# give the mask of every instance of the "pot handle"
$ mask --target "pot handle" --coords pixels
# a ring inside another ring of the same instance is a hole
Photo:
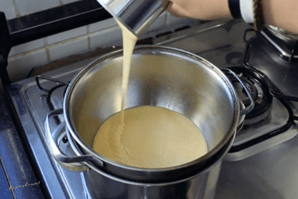
[[[246,87],[240,78],[231,70],[227,68],[223,68],[225,69],[221,69],[224,73],[228,73],[234,76],[242,86],[244,89],[250,101],[250,104],[244,109],[240,111],[240,117],[247,114],[252,111],[255,105],[254,100],[253,100],[251,95]]]
[[[51,111],[46,117],[44,125],[45,129],[45,137],[47,144],[48,142],[49,149],[54,158],[59,164],[60,165],[69,170],[76,172],[82,172],[87,171],[90,169],[83,163],[91,159],[91,156],[85,155],[84,156],[70,157],[63,154],[59,149],[57,141],[59,137],[60,137],[65,133],[65,129],[66,123],[64,122],[58,125],[58,126],[52,133],[51,131],[49,123],[49,118],[53,116],[59,115],[63,113],[63,109],[59,109],[57,110]]]

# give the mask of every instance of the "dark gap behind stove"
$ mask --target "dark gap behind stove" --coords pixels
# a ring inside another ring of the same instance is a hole
[[[65,31],[69,30],[93,23],[107,19],[113,17],[95,0],[84,0],[49,9],[17,18],[12,19],[8,21],[8,26],[10,34],[12,41],[12,45],[14,46],[28,42]]]

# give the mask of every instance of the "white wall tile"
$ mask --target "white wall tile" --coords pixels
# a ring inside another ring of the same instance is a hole
[[[17,55],[18,54],[33,50],[35,50],[35,49],[44,47],[44,43],[43,39],[39,39],[37,40],[23,44],[16,46],[12,47],[11,52],[10,50],[9,56]]]
[[[62,0],[62,3],[65,4],[74,3],[72,2],[80,1],[78,0]]]
[[[10,77],[12,81],[17,81],[22,79],[26,77],[32,68],[37,66],[41,66],[47,63],[47,58],[45,49],[43,49],[38,51],[34,51],[31,53],[26,54],[22,56],[9,57],[8,62],[8,72]]]
[[[16,14],[13,2],[13,0],[0,0],[0,11],[3,11],[5,14],[7,19],[11,19],[16,17]]]
[[[55,7],[60,6],[60,4],[59,0],[14,0],[15,2],[15,7],[16,5],[18,10],[20,14],[20,15],[24,15],[33,13],[51,8]]]
[[[81,36],[87,34],[87,27],[85,26],[78,28],[67,31],[50,36],[49,36],[46,38],[47,42],[47,44],[51,44],[67,40],[73,38]]]
[[[92,50],[97,48],[100,47],[106,47],[111,45],[115,45],[122,44],[122,34],[120,28],[116,26],[105,30],[90,34],[89,33],[90,41],[90,47]]]
[[[89,48],[88,47],[88,40],[87,36],[86,36],[71,40],[69,42],[61,44],[53,45],[49,47],[50,61],[54,61],[59,59],[66,58],[73,55],[80,54],[87,52]]]
[[[88,25],[88,32],[90,33],[106,29],[114,26],[118,26],[118,25],[114,19],[115,18],[112,18],[108,19],[98,22]]]

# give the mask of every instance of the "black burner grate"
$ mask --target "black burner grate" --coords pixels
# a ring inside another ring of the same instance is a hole
[[[66,87],[65,88],[63,96],[63,98],[65,94],[68,86],[70,82],[68,82],[66,83],[54,78],[43,76],[39,76],[41,75],[37,76],[36,75],[35,81],[36,79],[36,83],[39,89],[47,94],[46,101],[50,109],[50,110],[54,110],[54,107],[51,100],[51,97],[54,91],[62,87]],[[50,81],[57,84],[49,89],[42,86],[40,82],[41,79]]]

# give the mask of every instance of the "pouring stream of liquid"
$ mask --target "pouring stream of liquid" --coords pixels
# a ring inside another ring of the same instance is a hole
[[[122,83],[121,102],[120,121],[115,122],[115,124],[110,128],[110,132],[109,139],[110,143],[114,143],[110,150],[114,151],[116,155],[119,159],[120,162],[123,158],[122,156],[129,156],[129,153],[122,143],[122,136],[124,132],[125,125],[124,120],[124,108],[126,100],[126,94],[128,87],[130,69],[131,59],[136,42],[138,38],[131,32],[120,22],[116,20],[119,26],[122,31],[123,39],[123,62]],[[125,151],[125,153],[121,153],[121,151]]]
[[[137,36],[136,36],[131,32],[123,25],[122,26],[121,22],[117,21],[117,22],[120,27],[122,31],[123,39],[123,67],[122,86],[121,106],[121,122],[123,125],[124,119],[124,113],[125,97],[127,90],[128,86],[129,76],[130,69],[131,59],[135,45],[137,40]]]

